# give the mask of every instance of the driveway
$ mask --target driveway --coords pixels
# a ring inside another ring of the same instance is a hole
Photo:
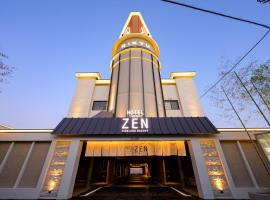
[[[136,186],[136,187],[131,185],[123,186],[114,186],[116,185],[112,186],[100,187],[94,190],[86,192],[85,194],[80,196],[79,199],[102,200],[170,200],[191,199],[197,199],[182,191],[176,189],[172,187],[154,186]],[[78,197],[77,197],[73,199],[78,199]]]

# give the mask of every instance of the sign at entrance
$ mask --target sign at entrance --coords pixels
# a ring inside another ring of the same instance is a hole
[[[135,145],[131,144],[133,145],[125,145],[125,146],[124,150],[127,155],[147,155],[148,153],[148,146],[146,145]]]
[[[172,156],[170,155],[186,156],[186,153],[184,141],[88,141],[86,149],[85,156],[91,156],[98,157],[102,156],[106,157],[125,156]]]
[[[145,113],[141,110],[127,110],[127,118],[122,118],[122,132],[138,132],[136,133],[144,132],[148,132],[148,118],[143,118],[144,114]]]

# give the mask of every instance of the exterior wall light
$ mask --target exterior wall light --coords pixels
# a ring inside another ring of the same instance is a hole
[[[49,183],[48,186],[49,184],[48,189],[48,193],[51,193],[54,189],[56,184],[55,181],[51,180],[50,181]]]
[[[215,185],[216,187],[220,192],[221,193],[225,192],[224,191],[224,182],[221,178],[217,178],[213,181],[215,181]]]

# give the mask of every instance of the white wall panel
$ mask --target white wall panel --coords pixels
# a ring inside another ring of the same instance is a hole
[[[88,117],[90,109],[91,103],[95,85],[95,79],[78,79],[76,88],[72,101],[68,114],[68,117]]]

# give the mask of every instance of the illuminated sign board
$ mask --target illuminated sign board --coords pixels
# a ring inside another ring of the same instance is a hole
[[[150,44],[143,40],[135,39],[136,40],[132,39],[134,40],[128,40],[122,43],[120,47],[120,50],[122,50],[129,47],[142,47],[146,48],[150,50],[152,50],[152,46]]]
[[[185,142],[183,141],[144,141],[139,141],[87,141],[85,156],[90,157],[98,157],[102,156],[104,157],[127,156],[169,156],[171,155],[186,156]]]
[[[122,124],[122,132],[142,132],[148,132],[149,123],[148,122],[148,118],[144,118],[144,112],[141,110],[128,110],[127,113],[127,118],[122,118],[123,123]]]

